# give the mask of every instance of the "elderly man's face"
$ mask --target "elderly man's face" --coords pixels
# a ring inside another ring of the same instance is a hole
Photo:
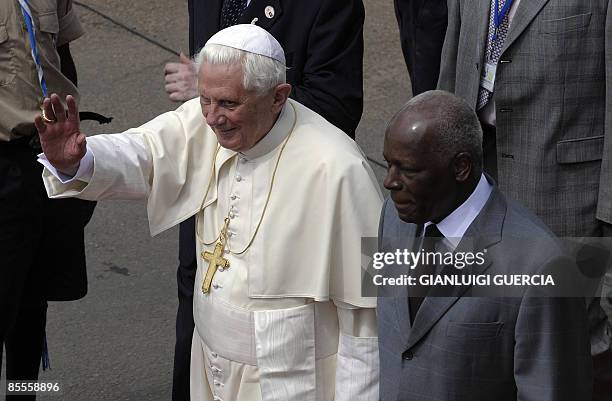
[[[384,143],[384,156],[388,165],[384,185],[388,190],[398,212],[399,217],[404,221],[417,224],[422,224],[428,221],[438,222],[453,210],[457,186],[451,160],[444,160],[436,149],[435,132],[437,126],[434,120],[426,117],[419,113],[409,113],[399,117],[386,133]]]
[[[215,65],[204,63],[201,68],[199,75],[199,87],[201,108],[207,123],[214,131],[221,146],[236,151],[244,151],[251,148],[271,129],[280,110],[275,98],[275,89],[268,94],[258,97],[255,91],[248,91],[243,86],[242,68],[240,64],[228,65]]]

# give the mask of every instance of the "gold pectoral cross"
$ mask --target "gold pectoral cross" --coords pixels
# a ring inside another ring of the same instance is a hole
[[[223,228],[219,235],[219,237],[214,249],[213,253],[206,251],[201,253],[202,258],[208,262],[208,266],[204,281],[203,279],[202,292],[205,294],[209,292],[211,284],[218,267],[224,268],[229,268],[230,264],[229,261],[222,256],[225,248],[227,231],[229,222],[229,218],[226,218]]]

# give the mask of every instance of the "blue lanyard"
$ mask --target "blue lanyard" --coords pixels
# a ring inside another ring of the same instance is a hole
[[[32,57],[35,63],[41,89],[44,97],[47,97],[48,95],[47,85],[44,76],[43,71],[38,52],[37,48],[35,32],[35,27],[33,23],[32,14],[28,4],[28,0],[19,0],[20,7],[24,18],[27,29],[32,52]]]
[[[494,15],[495,33],[494,31],[493,40],[497,40],[498,29],[501,25],[503,21],[506,17],[512,5],[513,0],[506,0],[505,4],[501,10],[499,10],[499,0],[495,0]]]

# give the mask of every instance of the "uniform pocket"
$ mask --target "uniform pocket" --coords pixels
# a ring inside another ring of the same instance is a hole
[[[41,11],[38,16],[38,22],[37,45],[43,66],[47,64],[51,64],[59,68],[60,62],[56,47],[59,35],[59,20],[55,11]]]
[[[0,24],[0,86],[4,86],[12,83],[15,78],[16,70],[14,55],[10,44],[8,32],[6,25]]]
[[[55,12],[50,12],[46,13],[41,13],[39,16],[39,30],[46,33],[50,34],[55,35],[59,33],[59,20]]]
[[[0,25],[0,45],[3,44],[8,41],[8,33],[5,25]]]

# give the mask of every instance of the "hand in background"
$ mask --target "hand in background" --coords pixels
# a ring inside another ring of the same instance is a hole
[[[182,53],[180,53],[179,63],[167,63],[164,68],[165,80],[165,89],[169,96],[170,100],[178,102],[192,99],[199,96],[197,85],[197,68],[194,62]]]
[[[86,152],[86,138],[84,134],[80,132],[79,127],[78,107],[74,98],[70,94],[66,98],[66,102],[68,109],[67,114],[58,95],[53,93],[49,98],[45,98],[43,102],[43,115],[47,118],[45,119],[40,115],[36,117],[34,122],[39,134],[42,147],[46,157],[53,166],[59,171],[67,175],[72,176],[77,172],[80,162]]]

